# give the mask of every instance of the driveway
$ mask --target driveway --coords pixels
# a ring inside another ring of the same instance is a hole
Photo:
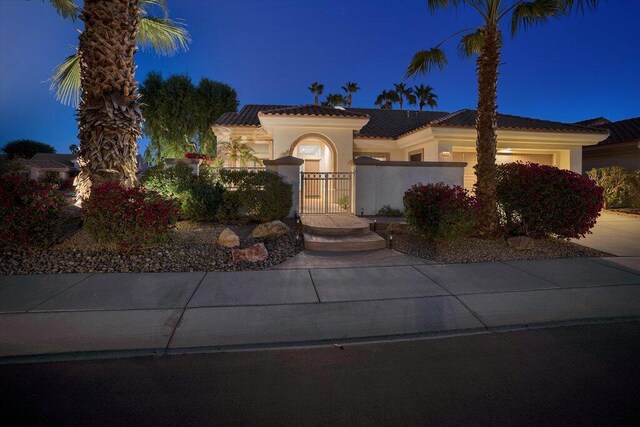
[[[604,211],[592,231],[593,233],[582,239],[574,239],[572,242],[618,256],[640,256],[640,219],[630,216],[611,213]]]

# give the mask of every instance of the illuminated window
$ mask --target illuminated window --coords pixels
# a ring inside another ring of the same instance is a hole
[[[298,149],[298,155],[303,158],[322,158],[322,147],[315,145],[300,145]]]

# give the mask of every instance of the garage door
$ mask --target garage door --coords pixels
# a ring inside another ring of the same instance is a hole
[[[499,164],[515,162],[528,162],[549,165],[553,165],[553,154],[528,154],[522,153],[512,154],[497,154],[496,161]],[[453,160],[455,161],[468,162],[467,166],[464,171],[464,187],[471,191],[476,180],[474,167],[477,162],[477,154],[470,152],[453,152]]]

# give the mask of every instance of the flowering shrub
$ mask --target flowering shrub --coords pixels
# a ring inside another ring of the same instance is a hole
[[[257,171],[243,170],[233,170],[221,169],[220,178],[223,184],[236,188],[237,198],[241,211],[246,213],[250,219],[261,222],[265,222],[283,218],[287,216],[292,207],[292,186],[284,181],[280,175],[274,172],[262,170]]]
[[[465,189],[459,186],[448,186],[442,183],[424,185],[420,183],[414,185],[405,192],[403,199],[405,221],[414,229],[426,238],[449,240],[468,236],[473,230],[476,224],[477,204],[475,198],[471,197]]]
[[[205,154],[199,153],[185,153],[184,156],[185,159],[198,159],[202,160],[204,164],[217,164],[221,167],[224,162],[224,160],[219,158],[209,156]]]
[[[117,183],[107,182],[92,189],[90,197],[83,205],[84,229],[99,243],[114,243],[126,248],[165,241],[178,216],[178,209],[174,202],[162,198],[158,193],[140,188],[126,188]]]
[[[66,203],[56,190],[48,183],[25,179],[14,175],[0,177],[0,245],[5,246],[15,245],[20,246],[48,246],[54,243],[59,231],[62,220],[62,211]]]
[[[584,237],[595,224],[603,205],[603,189],[590,179],[579,174],[552,166],[529,163],[510,163],[498,166],[498,179],[497,188],[498,202],[504,214],[504,223],[508,232],[512,234],[523,234],[535,237],[553,235],[563,238],[573,238]]]

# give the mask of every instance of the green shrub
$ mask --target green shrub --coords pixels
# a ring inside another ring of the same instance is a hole
[[[385,205],[378,211],[377,215],[379,216],[390,217],[401,217],[403,216],[403,212],[401,210],[393,208],[389,205]]]
[[[174,202],[166,199],[156,192],[137,187],[133,188],[124,188],[119,183],[107,182],[92,189],[89,199],[83,203],[83,210],[84,228],[90,236],[100,243],[112,243],[117,244],[123,248],[137,247],[165,241],[170,230],[178,218],[178,208]]]
[[[640,171],[632,172],[618,166],[608,167],[592,169],[586,173],[595,183],[604,189],[604,208],[611,208],[640,207]]]
[[[221,205],[218,210],[218,217],[220,221],[227,222],[235,222],[241,219],[241,214],[242,204],[240,198],[240,194],[236,191],[226,191],[223,195],[223,201]]]
[[[250,219],[261,222],[265,222],[283,218],[287,216],[292,207],[292,186],[284,181],[282,177],[275,172],[267,171],[231,170],[221,169],[220,178],[223,184],[235,188],[240,206],[241,212],[246,214]]]
[[[0,176],[0,246],[34,246],[47,247],[54,243],[58,235],[63,219],[62,211],[66,203],[60,194],[50,185],[40,181],[28,180],[14,175]]]
[[[471,235],[476,223],[477,205],[475,198],[471,197],[465,189],[459,186],[450,187],[442,183],[435,184],[416,184],[406,191],[403,198],[405,221],[415,230],[426,238],[437,240],[454,240]]]
[[[570,171],[551,166],[528,163],[510,163],[497,166],[497,190],[498,202],[504,214],[504,224],[508,233],[528,235],[532,237],[555,236],[563,238],[573,238],[584,237],[595,224],[603,204],[603,189],[589,178]]]
[[[143,186],[158,193],[166,199],[176,199],[180,206],[180,215],[181,219],[204,221],[214,221],[218,219],[218,212],[221,208],[224,200],[225,189],[215,178],[213,174],[208,171],[198,176],[194,175],[191,166],[179,160],[173,168],[167,168],[162,165],[147,169],[142,179]]]

